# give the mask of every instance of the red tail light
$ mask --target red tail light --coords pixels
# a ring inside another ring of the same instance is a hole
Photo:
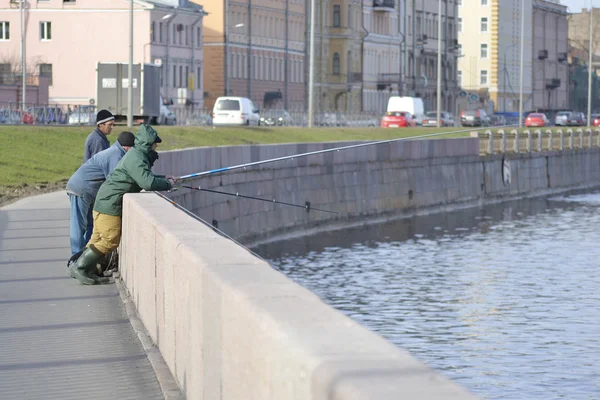
[[[465,112],[463,111],[461,111],[461,117],[464,117]]]
[[[480,111],[477,111],[477,115],[478,119],[480,116],[481,118]]]

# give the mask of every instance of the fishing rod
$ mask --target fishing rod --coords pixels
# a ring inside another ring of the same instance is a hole
[[[474,129],[461,130],[435,133],[409,137],[384,140],[370,142],[344,146],[328,149],[315,151],[280,157],[231,166],[180,176],[177,181],[182,181],[239,169],[275,162],[321,154],[332,152],[382,144],[432,137],[461,133],[471,132]],[[513,127],[518,125],[508,125],[498,128],[509,127]]]
[[[269,199],[252,196],[244,195],[237,193],[226,192],[203,188],[199,186],[197,187],[182,185],[178,185],[177,188],[184,188],[193,190],[202,191],[219,194],[233,196],[241,198],[263,201],[281,205],[285,205],[300,208],[306,209],[307,212],[313,210],[332,214],[341,215],[339,212],[312,207],[310,202],[306,201],[305,205],[302,205],[274,200],[276,199]]]
[[[197,215],[188,210],[176,202],[159,192],[153,192],[168,202],[194,219],[200,222],[211,229],[212,229],[224,237],[243,248],[256,257],[270,265],[273,268],[281,272],[281,270],[262,257],[258,254],[242,244],[215,226],[206,221]]]

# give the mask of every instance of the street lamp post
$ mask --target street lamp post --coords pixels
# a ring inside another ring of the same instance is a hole
[[[523,127],[523,90],[524,68],[524,39],[525,17],[525,2],[526,1],[522,0],[521,15],[521,30],[520,34],[521,38],[520,49],[520,80],[519,103],[519,127]]]
[[[441,69],[442,39],[442,0],[439,0],[438,9],[438,43],[437,66],[437,126],[440,127],[441,125],[441,81]]]
[[[313,123],[313,117],[314,95],[314,40],[315,34],[314,30],[315,22],[315,0],[311,0],[311,5],[310,16],[311,20],[310,35],[310,39],[309,72],[309,92],[308,96],[309,100],[308,109],[308,127],[312,129]]]
[[[589,46],[588,77],[588,94],[587,117],[587,127],[589,128],[591,125],[590,121],[591,117],[592,92],[592,72],[593,64],[592,66],[593,50],[593,10],[592,1],[590,0],[590,16],[589,25],[590,25],[589,32]]]
[[[130,0],[130,6],[129,47],[129,54],[128,77],[128,100],[127,123],[128,128],[133,126],[133,90],[132,92],[133,84],[133,0]]]
[[[20,39],[21,55],[22,89],[22,109],[24,113],[26,106],[26,67],[25,42],[24,21],[23,4],[25,0],[20,0]]]

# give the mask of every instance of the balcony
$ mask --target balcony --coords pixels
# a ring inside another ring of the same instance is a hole
[[[391,12],[395,11],[395,0],[373,0],[373,10],[377,12],[377,11],[382,12]]]
[[[565,52],[561,52],[563,53],[558,53],[558,55],[557,59],[559,62],[563,62],[567,61],[568,57],[567,53]]]
[[[360,72],[351,72],[348,76],[348,83],[361,83],[363,80],[362,73]]]
[[[559,87],[560,87],[561,81],[561,79],[554,78],[552,79],[546,79],[546,89],[555,89]]]
[[[377,76],[377,90],[385,90],[386,87],[389,87],[394,84],[399,84],[401,79],[401,75],[398,73],[379,73]]]

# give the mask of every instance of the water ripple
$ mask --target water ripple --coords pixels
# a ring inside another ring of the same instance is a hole
[[[298,241],[271,245],[257,249],[290,277],[315,292],[329,304],[405,349],[432,367],[486,399],[600,399],[600,194],[580,194],[519,202],[434,216],[413,218],[379,226],[326,234]]]

